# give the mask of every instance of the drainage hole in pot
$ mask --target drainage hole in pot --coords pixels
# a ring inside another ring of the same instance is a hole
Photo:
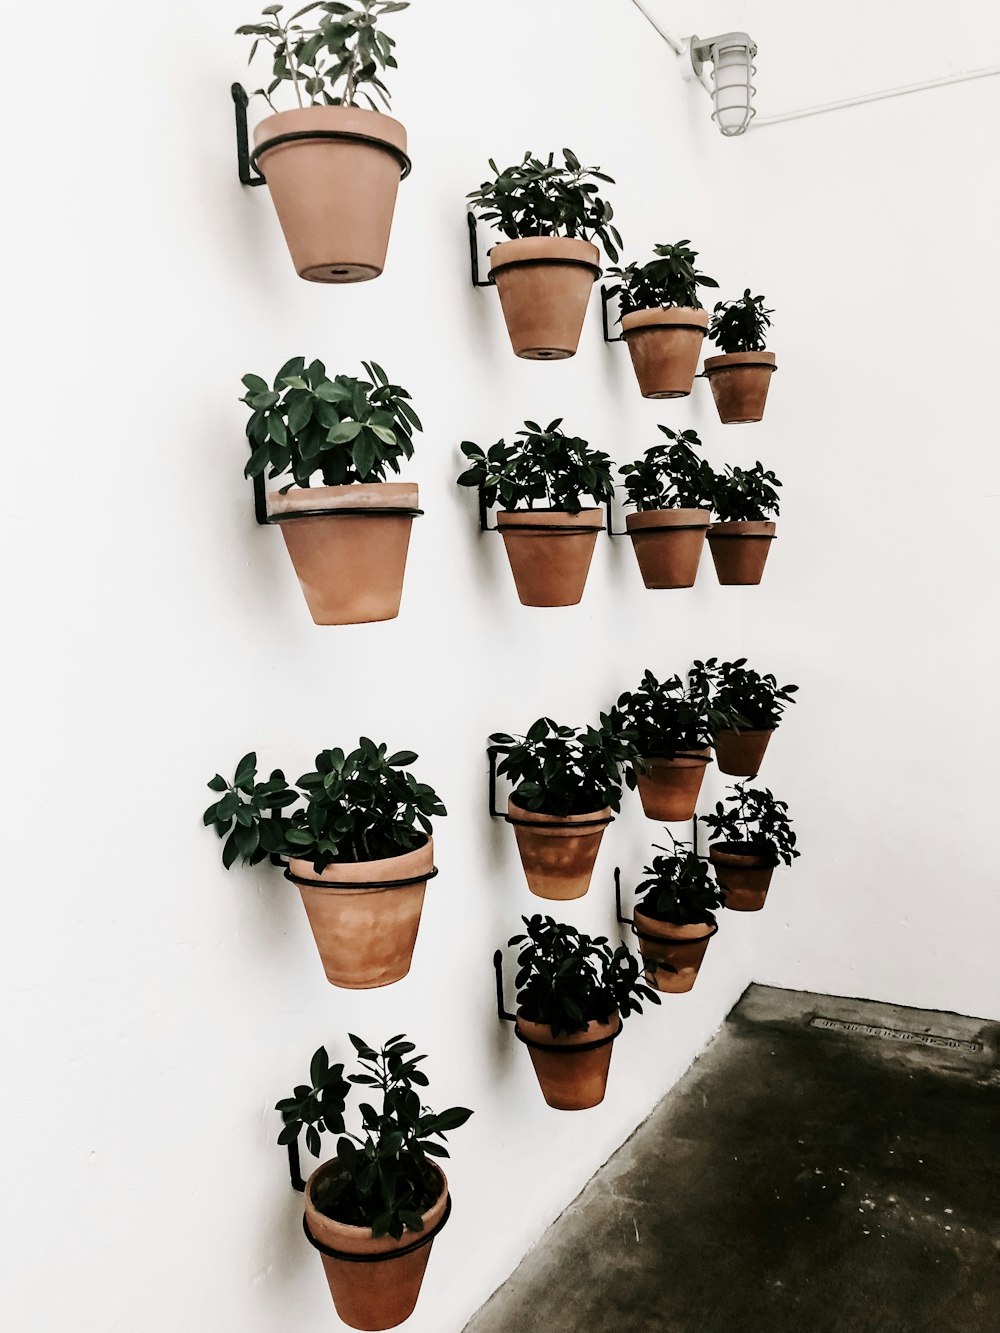
[[[344,266],[339,268],[332,268],[330,271],[332,276],[349,276],[350,270]]]

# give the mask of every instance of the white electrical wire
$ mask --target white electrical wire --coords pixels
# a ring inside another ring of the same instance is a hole
[[[635,5],[651,25],[667,43],[677,55],[685,54],[686,48],[685,43],[660,26],[658,22],[640,0],[632,0]]]
[[[879,91],[855,97],[798,109],[769,116],[758,116],[750,127],[754,130],[763,127],[865,104],[977,79],[1000,75],[1000,65],[976,70],[961,72],[941,78]]]

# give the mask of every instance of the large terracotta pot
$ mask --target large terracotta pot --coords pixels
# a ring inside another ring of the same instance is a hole
[[[498,243],[490,251],[491,277],[497,288],[512,347],[517,356],[529,359],[552,360],[569,358],[575,354],[594,283],[601,273],[598,248],[585,240],[557,237],[530,237]]]
[[[573,900],[585,895],[589,887],[596,859],[607,824],[611,822],[611,810],[607,807],[583,814],[558,817],[524,809],[511,797],[508,801],[508,817],[514,828],[519,853],[529,889],[537,897],[555,901]]]
[[[759,771],[769,742],[774,732],[774,728],[761,730],[727,730],[714,733],[713,739],[716,756],[720,771],[726,775],[742,777],[755,777]]]
[[[747,843],[718,843],[710,846],[709,853],[719,885],[725,892],[725,905],[727,909],[746,912],[758,911],[763,908],[776,863],[773,854]]]
[[[701,923],[680,925],[658,920],[637,908],[634,912],[634,920],[647,982],[657,990],[666,993],[686,993],[693,988],[708,945],[716,930],[714,926]]]
[[[630,312],[622,317],[621,327],[631,355],[633,366],[643,397],[656,399],[677,398],[691,393],[704,338],[708,327],[709,314],[702,308],[682,307],[665,309],[647,309]]]
[[[704,373],[710,384],[722,424],[734,424],[760,421],[763,416],[770,380],[776,368],[775,355],[765,351],[724,354],[706,358],[704,364]]]
[[[576,605],[581,601],[598,536],[603,526],[603,512],[589,507],[576,514],[551,510],[535,510],[497,513],[497,526],[502,535],[521,605],[547,607]]]
[[[423,845],[399,856],[364,862],[334,863],[318,874],[310,861],[289,859],[289,871],[297,883],[328,980],[335,986],[350,989],[370,989],[390,985],[408,974],[417,935],[427,881],[433,871],[433,840],[429,837]],[[402,887],[351,888],[352,884],[375,884],[413,878],[418,882]]]
[[[677,508],[629,513],[626,517],[626,530],[631,539],[645,587],[649,589],[691,588],[695,582],[711,512],[701,508]]]
[[[644,772],[638,761],[634,767],[637,785],[644,812],[647,818],[663,822],[680,822],[693,818],[707,765],[711,760],[711,752],[707,747],[672,758],[657,756],[643,756],[640,761],[648,769]]]
[[[392,1253],[416,1242],[442,1222],[448,1202],[448,1186],[445,1174],[435,1167],[441,1181],[441,1194],[421,1216],[424,1226],[422,1232],[405,1229],[399,1241],[389,1237],[373,1238],[369,1228],[340,1223],[318,1211],[313,1201],[315,1187],[323,1177],[338,1170],[335,1159],[320,1166],[307,1181],[305,1192],[305,1221],[312,1239],[326,1248],[348,1254],[387,1256],[379,1262],[360,1262],[337,1258],[321,1253],[323,1266],[337,1314],[350,1327],[361,1330],[387,1330],[395,1327],[407,1319],[415,1307],[434,1240],[394,1258]]]
[[[776,524],[770,521],[726,521],[709,526],[707,537],[720,585],[756,585],[760,583],[772,540],[775,536]]]
[[[305,107],[281,112],[262,120],[253,133],[259,167],[265,177],[296,271],[305,280],[330,283],[356,282],[376,278],[383,271],[399,180],[405,164],[406,131],[399,122],[381,113],[357,107]],[[269,142],[287,134],[307,134],[311,131],[364,135],[369,140],[308,138],[268,146]]]
[[[272,491],[268,497],[268,512],[277,519],[314,623],[321,625],[344,625],[388,620],[398,616],[413,515],[383,512],[392,509],[418,509],[419,491],[415,484],[386,482],[314,488],[293,488],[284,495]],[[314,517],[293,517],[300,512],[318,510],[326,511]],[[358,509],[361,513],[339,512]]]
[[[615,1010],[606,1022],[591,1021],[584,1031],[554,1037],[549,1026],[529,1020],[519,1011],[516,1017],[517,1030],[533,1044],[528,1045],[528,1052],[545,1101],[552,1108],[562,1110],[585,1110],[600,1104],[605,1095],[614,1039],[620,1028],[619,1014]],[[594,1048],[576,1052],[574,1047],[602,1042]]]

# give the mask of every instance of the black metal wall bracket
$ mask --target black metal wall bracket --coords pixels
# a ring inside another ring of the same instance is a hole
[[[480,278],[479,245],[477,218],[471,210],[466,214],[469,237],[472,284],[474,288],[483,288],[493,286],[494,282],[491,275],[484,280]]]
[[[496,992],[498,1019],[502,1022],[515,1022],[517,1017],[506,1009],[504,997],[503,954],[502,950],[498,949],[494,952],[493,960],[496,982]]]
[[[498,526],[489,522],[489,505],[487,501],[484,487],[480,485],[478,492],[479,524],[481,532],[493,532],[501,530]],[[628,534],[613,531],[613,503],[609,499],[604,506],[606,516],[604,526],[605,530],[610,537],[620,537]],[[547,526],[540,525],[536,528],[526,525],[519,525],[521,531],[554,531]],[[591,530],[567,528],[556,530],[571,533]]]
[[[287,1146],[290,1177],[292,1188],[298,1192],[304,1192],[306,1183],[302,1175],[298,1144],[298,1140],[293,1140]]]
[[[237,82],[231,85],[231,93],[235,109],[238,172],[241,183],[247,186],[255,187],[267,184],[264,176],[253,168],[251,162],[247,113],[249,102],[249,96],[241,84]]]
[[[618,288],[610,287],[606,284],[602,284],[601,289],[602,317],[603,336],[606,343],[613,343],[625,341],[623,334],[612,336],[610,331],[612,322],[620,322],[620,312],[613,321],[609,319],[609,304],[617,293]]]
[[[621,887],[621,873],[620,868],[616,866],[614,870],[615,899],[616,907],[616,919],[619,924],[634,927],[634,919],[625,917],[622,912]]]

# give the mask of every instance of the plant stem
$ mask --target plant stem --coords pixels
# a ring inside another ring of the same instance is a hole
[[[303,109],[304,105],[300,89],[298,73],[292,49],[288,28],[278,24],[281,33],[285,56],[292,78],[293,86],[299,108]]]

